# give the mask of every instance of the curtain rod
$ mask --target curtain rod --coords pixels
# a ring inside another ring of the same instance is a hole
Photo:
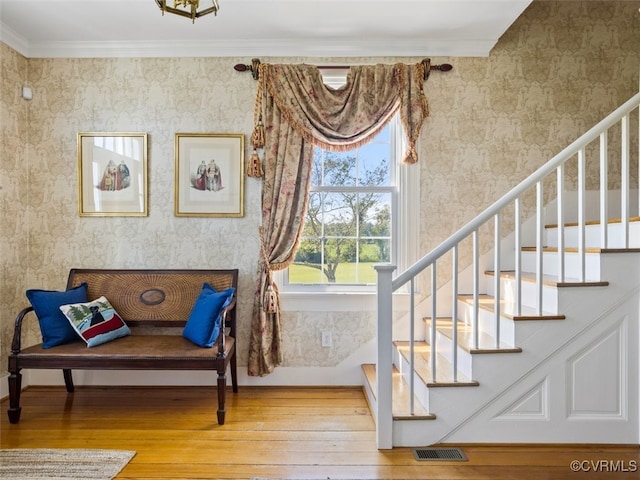
[[[258,80],[259,75],[258,68],[261,62],[255,57],[250,65],[244,64],[236,64],[233,69],[239,72],[251,71],[254,80]],[[430,65],[430,59],[425,59],[421,62],[429,69],[425,71],[424,81],[426,80],[432,70],[444,72],[450,71],[453,67],[451,64]],[[325,66],[318,66],[319,69],[345,69],[351,67],[348,65],[329,65]]]

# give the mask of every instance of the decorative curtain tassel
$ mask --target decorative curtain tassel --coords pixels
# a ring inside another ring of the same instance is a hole
[[[251,154],[247,168],[247,176],[260,178],[263,177],[263,172],[260,158],[257,151],[254,149],[252,154]]]
[[[277,301],[277,297],[272,285],[269,285],[265,293],[264,309],[266,313],[278,313]]]
[[[264,126],[262,122],[262,118],[261,115],[258,121],[254,128],[251,141],[254,148],[263,148],[265,145],[265,133]]]
[[[418,155],[416,150],[415,147],[411,146],[410,145],[403,161],[403,163],[408,164],[414,164],[418,162]]]

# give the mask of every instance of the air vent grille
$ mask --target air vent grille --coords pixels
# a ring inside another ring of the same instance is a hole
[[[467,458],[460,448],[449,448],[440,447],[436,448],[426,448],[414,449],[413,451],[415,459],[419,461],[467,461]]]

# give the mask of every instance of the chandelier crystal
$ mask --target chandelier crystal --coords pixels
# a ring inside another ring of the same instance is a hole
[[[194,23],[196,18],[212,13],[216,15],[219,9],[218,0],[211,0],[212,5],[199,10],[200,6],[200,0],[174,0],[173,7],[167,5],[167,0],[155,0],[163,15],[166,12],[186,17],[192,19],[192,23]]]

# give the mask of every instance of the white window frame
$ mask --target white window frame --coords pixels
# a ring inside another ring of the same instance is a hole
[[[395,147],[395,172],[396,186],[393,203],[396,211],[392,211],[392,261],[396,268],[395,275],[405,270],[418,259],[420,223],[420,201],[419,164],[403,165],[400,158],[405,150],[405,136],[398,114],[391,121],[391,129],[390,134],[392,143]],[[285,284],[286,276],[285,271],[276,271],[273,277],[279,287],[282,311],[374,311],[376,307],[376,285],[330,285],[326,284],[308,285]]]

